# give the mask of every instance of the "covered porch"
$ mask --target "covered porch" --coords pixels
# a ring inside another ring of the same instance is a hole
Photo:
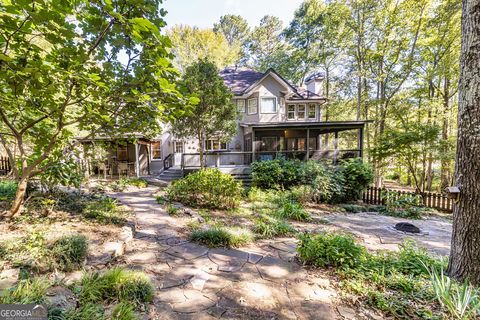
[[[95,138],[91,139],[80,139],[81,145],[81,164],[86,176],[97,176],[106,179],[112,179],[126,177],[138,177],[145,176],[150,174],[151,148],[151,142],[143,138],[138,138],[133,140],[104,138]]]
[[[345,122],[341,122],[267,123],[243,124],[243,151],[211,151],[205,152],[206,165],[210,167],[247,167],[254,161],[272,160],[280,157],[288,159],[297,159],[301,161],[328,159],[334,164],[343,159],[361,157],[363,156],[363,149],[364,127],[367,121],[357,121]],[[192,168],[199,167],[199,153],[182,153],[180,168]]]

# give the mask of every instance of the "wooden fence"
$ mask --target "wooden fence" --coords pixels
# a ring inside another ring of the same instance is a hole
[[[7,175],[11,170],[10,162],[9,161],[8,157],[6,157],[0,156],[0,175]]]
[[[422,199],[423,203],[425,207],[432,208],[448,212],[453,212],[453,200],[447,197],[446,195],[437,193],[426,193]],[[401,190],[390,189],[373,187],[369,187],[363,194],[363,202],[369,204],[384,204],[384,199],[383,195],[388,191],[394,191],[397,193],[397,197],[403,195],[416,195],[421,196],[413,192],[409,192]]]

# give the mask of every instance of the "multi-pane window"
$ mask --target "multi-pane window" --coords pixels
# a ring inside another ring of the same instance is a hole
[[[243,113],[247,112],[246,111],[246,103],[244,99],[237,99],[236,102],[236,104],[238,112]]]
[[[120,161],[127,161],[128,159],[128,150],[127,146],[118,146],[117,149],[117,160]]]
[[[317,150],[317,139],[314,137],[310,137],[309,140],[309,150]]]
[[[287,108],[287,119],[290,120],[294,120],[295,118],[295,105],[288,105]]]
[[[304,105],[298,105],[297,108],[298,108],[297,111],[297,118],[300,119],[305,119],[305,110],[306,106]]]
[[[261,140],[261,146],[260,151],[277,151],[278,147],[278,138],[276,137],[262,137]]]
[[[184,151],[184,142],[182,141],[174,141],[174,152],[177,153],[183,153]]]
[[[306,139],[304,138],[298,138],[297,141],[297,150],[302,151],[306,150]]]
[[[248,100],[248,114],[256,114],[258,111],[258,102],[257,98],[253,98]]]
[[[219,150],[227,150],[228,148],[227,144],[226,142],[222,142],[217,139],[210,139],[205,141],[205,146],[206,150],[212,151]]]
[[[309,104],[308,107],[308,118],[311,119],[316,119],[316,105],[314,104]]]
[[[157,160],[162,159],[161,145],[161,141],[159,140],[157,141],[155,141],[151,142],[151,154],[152,160]]]
[[[276,98],[274,97],[270,97],[266,98],[261,98],[261,113],[276,113],[277,111],[277,107]]]

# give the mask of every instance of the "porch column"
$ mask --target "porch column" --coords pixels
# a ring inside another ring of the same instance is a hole
[[[307,130],[307,139],[306,143],[307,149],[307,162],[310,158],[310,148],[309,144],[310,136],[310,131],[308,127]]]
[[[334,163],[337,163],[338,151],[339,151],[338,148],[338,131],[335,131],[334,136]]]
[[[135,169],[136,177],[139,178],[140,176],[140,172],[139,155],[139,144],[137,143],[135,143]]]
[[[358,136],[358,141],[359,157],[363,158],[363,147],[364,131],[363,127],[359,129]]]
[[[255,133],[253,127],[252,130],[252,158],[251,162],[254,162],[255,160]]]

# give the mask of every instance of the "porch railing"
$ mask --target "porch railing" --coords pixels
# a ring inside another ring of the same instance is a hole
[[[223,151],[208,152],[204,153],[206,167],[218,167],[241,166],[245,166],[249,165],[254,161],[258,161],[273,160],[281,157],[287,159],[297,159],[303,161],[310,159],[315,160],[329,159],[334,163],[342,159],[361,157],[361,150],[353,149],[351,150],[310,150],[307,154],[307,151],[256,151],[255,153],[251,152],[227,152]],[[182,155],[181,164],[182,168],[200,167],[200,153],[183,153]]]
[[[10,162],[8,157],[2,157],[4,156],[0,157],[0,175],[7,175],[11,170]]]
[[[165,171],[174,165],[174,154],[172,153],[165,157],[165,158],[163,162],[164,166]]]

